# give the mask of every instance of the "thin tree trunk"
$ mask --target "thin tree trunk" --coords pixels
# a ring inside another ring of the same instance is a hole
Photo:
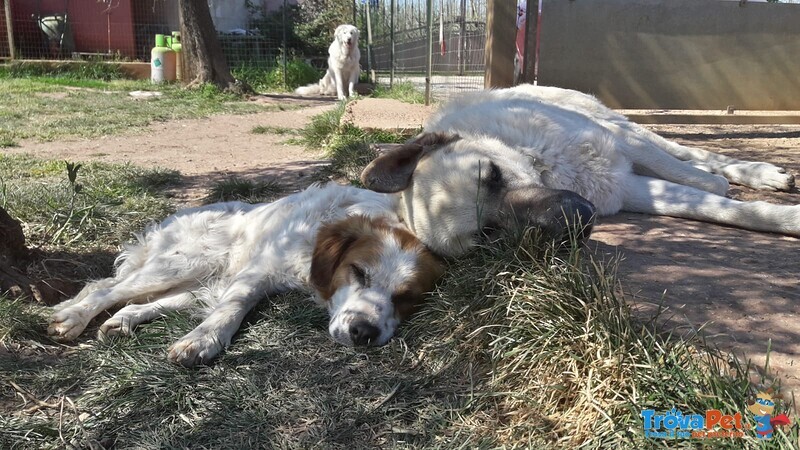
[[[252,89],[245,84],[236,81],[232,75],[215,30],[208,5],[207,0],[179,0],[179,7],[181,26],[181,39],[184,55],[186,72],[183,79],[190,80],[189,87],[197,86],[206,83],[213,83],[223,90],[235,92],[240,94],[251,93]]]

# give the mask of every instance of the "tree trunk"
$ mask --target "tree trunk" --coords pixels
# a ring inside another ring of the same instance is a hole
[[[179,0],[179,7],[181,27],[181,40],[186,72],[184,76],[184,80],[191,80],[188,85],[192,87],[211,82],[223,90],[240,94],[252,93],[252,89],[244,83],[237,82],[232,75],[215,30],[208,5],[207,0]]]
[[[25,273],[17,268],[29,263],[31,256],[31,251],[26,247],[24,234],[20,223],[11,217],[4,209],[0,206],[0,295],[6,294],[12,297],[26,297],[48,305],[53,305],[62,299],[65,295],[69,295],[75,291],[76,284],[56,279],[36,281],[31,280]]]

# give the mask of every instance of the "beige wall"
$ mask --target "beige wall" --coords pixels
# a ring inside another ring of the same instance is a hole
[[[540,84],[567,87],[595,94],[608,105],[617,108],[725,109],[729,104],[738,109],[773,110],[800,110],[800,4],[749,3],[741,7],[739,2],[708,0],[545,0],[543,4],[539,80]]]

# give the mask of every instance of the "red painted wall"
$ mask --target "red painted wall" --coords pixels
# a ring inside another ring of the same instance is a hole
[[[93,0],[11,0],[15,41],[17,47],[21,49],[23,57],[49,57],[51,52],[47,49],[36,21],[37,17],[66,12],[74,43],[76,52],[107,53],[110,45],[111,53],[119,53],[122,57],[135,58],[136,48],[131,0],[112,0],[110,14],[106,14],[109,4],[108,0],[103,1]]]

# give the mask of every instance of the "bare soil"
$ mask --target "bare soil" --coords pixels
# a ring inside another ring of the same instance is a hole
[[[694,221],[626,213],[600,220],[590,243],[603,257],[622,256],[619,272],[623,291],[639,311],[650,312],[659,304],[669,309],[662,315],[687,334],[702,327],[715,344],[749,358],[762,367],[771,341],[770,370],[779,374],[785,386],[798,391],[800,382],[800,239],[742,230]],[[306,186],[325,161],[295,145],[285,144],[288,136],[250,133],[254,126],[301,128],[313,116],[334,105],[327,101],[263,97],[255,101],[274,102],[301,107],[293,110],[170,122],[152,125],[143,133],[86,140],[47,143],[25,142],[18,148],[5,150],[50,158],[123,162],[176,169],[183,174],[185,184],[174,193],[181,202],[191,204],[202,198],[214,181],[229,176],[277,180],[291,191]],[[784,167],[800,178],[800,126],[756,125],[654,125],[649,128],[673,140],[743,159],[767,161]],[[391,127],[418,127],[429,110],[395,102],[386,102],[378,115],[362,119]],[[760,200],[788,204],[800,204],[800,192],[765,192],[734,186],[728,196],[743,200]],[[417,109],[422,116],[408,119],[411,110]],[[399,124],[397,118],[404,117],[406,125]]]

